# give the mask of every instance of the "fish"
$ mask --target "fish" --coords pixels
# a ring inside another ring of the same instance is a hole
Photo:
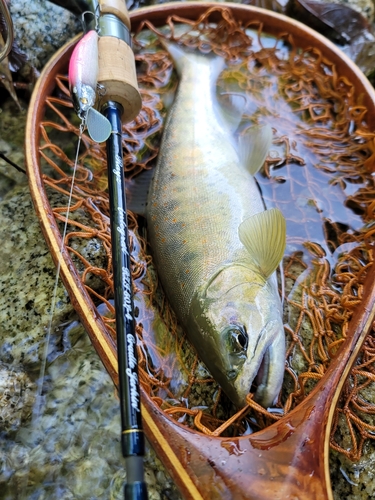
[[[285,365],[285,337],[282,318],[282,309],[275,272],[285,252],[286,230],[285,218],[277,208],[266,210],[254,175],[262,167],[272,143],[272,130],[270,126],[253,126],[235,142],[233,131],[233,114],[221,110],[216,93],[216,81],[225,64],[222,57],[186,51],[176,44],[168,43],[167,47],[180,78],[174,101],[167,115],[157,162],[149,188],[145,209],[147,221],[147,234],[160,281],[179,322],[207,368],[234,404],[239,407],[243,406],[254,382],[258,385],[253,398],[265,407],[273,405],[278,397],[283,380]]]

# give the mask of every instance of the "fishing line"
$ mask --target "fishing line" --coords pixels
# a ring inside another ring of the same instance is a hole
[[[79,152],[84,126],[84,121],[80,126],[77,146],[72,176],[67,209],[62,236],[61,244],[59,252],[59,257],[57,265],[55,280],[51,304],[51,310],[49,322],[47,329],[47,332],[45,346],[45,350],[40,372],[38,385],[37,398],[40,398],[45,374],[48,351],[52,328],[52,324],[56,305],[56,300],[61,264],[61,260],[65,243],[70,210],[78,161]]]
[[[61,263],[67,230],[70,210],[76,175],[80,146],[82,141],[82,137],[85,126],[85,122],[83,119],[79,129],[79,134],[72,175],[71,179],[71,183],[65,220],[63,229],[58,261],[57,265],[50,310],[50,316],[46,334],[45,345],[37,384],[36,399],[32,414],[31,425],[31,429],[33,429],[34,425],[39,417],[41,416],[43,383],[45,378],[47,363],[48,352],[52,330],[52,326],[56,305],[57,293],[60,275]],[[23,484],[22,492],[26,490],[30,469],[30,465]]]

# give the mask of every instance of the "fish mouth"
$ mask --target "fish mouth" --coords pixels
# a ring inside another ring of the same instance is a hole
[[[283,344],[283,337],[277,338],[265,350],[259,357],[260,361],[254,366],[252,371],[244,369],[237,377],[234,383],[236,393],[235,397],[237,401],[232,400],[240,407],[246,405],[246,398],[249,393],[254,394],[254,400],[266,409],[273,406],[277,400],[280,392],[284,376],[285,366],[285,344]],[[253,364],[254,359],[250,360]]]
[[[247,404],[246,399],[249,393],[253,394],[254,401],[266,408],[272,404],[276,396],[268,390],[268,386],[270,359],[270,350],[268,347],[262,356],[261,360],[258,367],[254,367],[253,373],[249,375],[248,371],[246,376],[246,369],[241,373],[237,373],[235,377],[233,370],[227,374],[229,380],[234,379],[234,384],[236,391],[236,402],[233,398],[233,402],[238,406],[242,406]],[[255,362],[253,358],[251,362]]]
[[[269,354],[269,349],[267,349],[263,357],[257,374],[255,378],[257,385],[260,385],[265,382],[265,380],[268,374]]]
[[[267,389],[267,385],[269,373],[270,357],[270,349],[268,348],[265,352],[262,359],[257,373],[254,379],[250,388],[250,392],[254,392],[254,400],[264,407],[266,402],[268,407],[268,401],[270,396],[266,397],[265,393]]]
[[[254,400],[261,405],[266,408],[274,406],[276,403],[280,393],[284,377],[285,367],[285,342],[283,336],[281,335],[276,337],[272,343],[266,349],[263,356],[256,375],[253,380],[257,386],[254,395]]]

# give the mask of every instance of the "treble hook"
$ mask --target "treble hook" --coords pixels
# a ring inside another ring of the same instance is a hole
[[[7,36],[4,48],[0,53],[0,62],[6,57],[8,56],[11,50],[14,38],[14,32],[12,19],[7,5],[5,0],[0,0],[0,12],[4,18],[6,24],[7,32]]]

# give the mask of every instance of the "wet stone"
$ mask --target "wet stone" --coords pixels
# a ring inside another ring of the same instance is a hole
[[[7,197],[0,204],[0,215],[1,219],[0,236],[2,243],[0,247],[0,292],[3,298],[0,303],[0,361],[19,364],[32,365],[39,362],[44,356],[45,337],[49,322],[54,283],[55,267],[41,233],[39,223],[35,214],[27,187],[19,187],[12,192],[12,196]],[[59,285],[56,292],[55,320],[57,324],[73,312],[67,293],[63,287]],[[54,351],[62,349],[60,336],[52,333],[48,354],[52,355]]]
[[[81,31],[81,24],[71,13],[47,0],[12,0],[9,7],[15,30],[15,39],[21,49],[27,56],[30,64],[40,70],[54,53],[59,48],[76,34]]]
[[[14,101],[8,98],[5,89],[0,90],[0,152],[21,168],[25,169],[24,152],[24,143],[25,129],[26,111],[20,111]],[[8,163],[4,159],[0,158],[0,201],[17,185],[27,185],[27,176],[23,173],[18,171]],[[25,109],[28,104],[20,99],[21,104]]]
[[[61,354],[69,346],[63,337],[60,325],[73,315],[74,311],[65,288],[59,283],[56,292],[52,325],[50,325],[51,309],[53,305],[53,296],[56,277],[56,269],[41,232],[39,222],[34,212],[29,192],[27,187],[17,187],[0,204],[0,215],[2,222],[0,226],[0,236],[3,243],[0,247],[0,288],[3,298],[0,304],[0,361],[34,367],[45,356],[45,339],[50,327],[50,337],[48,349],[48,359],[51,360]],[[100,259],[100,251],[91,241],[85,251],[87,258],[91,255],[90,248],[95,246],[95,258],[98,265],[104,264]],[[58,202],[55,195],[53,201]]]
[[[35,392],[36,388],[34,384],[21,366],[12,364],[0,363],[0,432],[3,431],[7,432],[16,430],[30,417],[35,399]]]

